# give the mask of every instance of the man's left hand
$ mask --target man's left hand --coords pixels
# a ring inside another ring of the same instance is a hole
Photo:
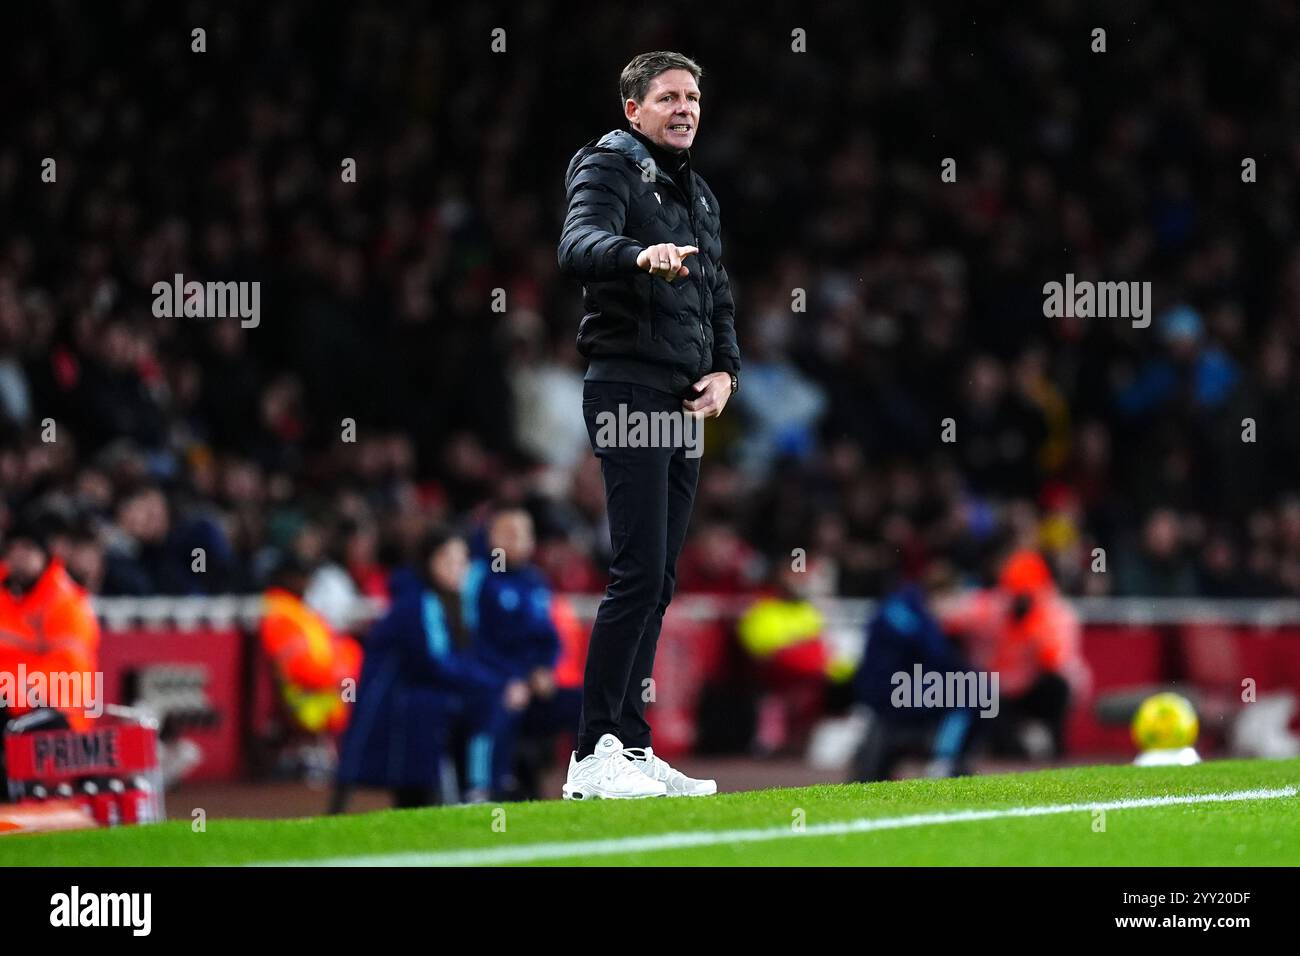
[[[713,372],[704,376],[694,384],[695,390],[701,393],[697,398],[683,401],[683,406],[694,415],[701,418],[719,417],[732,394],[731,375],[726,372]]]

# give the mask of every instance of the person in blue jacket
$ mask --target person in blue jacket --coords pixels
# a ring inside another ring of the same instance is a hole
[[[965,772],[965,757],[970,744],[976,714],[973,706],[929,708],[897,705],[898,674],[912,676],[918,663],[923,672],[965,672],[970,669],[962,654],[946,635],[928,605],[928,594],[920,585],[908,583],[892,591],[881,602],[867,626],[867,641],[863,659],[853,678],[854,697],[869,710],[869,726],[854,761],[853,781],[868,782],[888,779],[899,759],[910,754],[929,758],[928,772],[932,775],[954,775]]]
[[[551,589],[539,569],[531,563],[535,548],[532,518],[523,508],[509,508],[496,512],[491,518],[488,530],[489,555],[471,562],[465,586],[466,606],[470,624],[476,635],[476,655],[484,664],[506,675],[528,681],[539,671],[550,673],[554,669],[560,647],[559,638],[550,613]]]
[[[516,777],[516,746],[523,741],[529,751],[543,749],[557,727],[576,717],[577,702],[566,709],[558,698],[553,675],[560,650],[560,640],[551,615],[551,589],[539,569],[531,563],[536,546],[531,515],[522,507],[505,507],[492,514],[487,525],[486,543],[490,553],[472,562],[465,585],[466,608],[474,634],[476,658],[504,678],[526,682],[531,700],[526,711],[512,711],[500,722],[494,748],[494,791],[519,796],[519,782]],[[531,747],[538,737],[541,747]]]
[[[356,704],[342,744],[332,811],[341,812],[352,785],[390,788],[398,807],[421,806],[441,802],[443,760],[455,740],[465,741],[463,800],[487,800],[491,790],[494,745],[502,721],[527,703],[527,684],[482,663],[473,653],[472,614],[467,614],[462,596],[469,564],[465,540],[440,529],[428,534],[420,549],[419,576],[395,593],[389,611],[375,623],[366,641]]]

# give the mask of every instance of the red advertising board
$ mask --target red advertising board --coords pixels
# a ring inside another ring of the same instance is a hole
[[[97,722],[89,731],[62,730],[6,735],[4,748],[9,778],[14,781],[38,781],[55,784],[89,776],[119,777],[128,774],[148,772],[157,769],[157,737],[154,729],[144,726]]]
[[[190,629],[167,627],[105,630],[101,641],[100,666],[104,673],[105,696],[110,703],[137,705],[145,703],[155,710],[172,708],[172,724],[180,728],[180,736],[193,742],[199,749],[201,760],[184,778],[189,781],[234,779],[242,772],[241,734],[244,700],[245,637],[237,627]],[[156,699],[141,701],[141,694],[156,693]],[[157,714],[166,726],[167,712]]]

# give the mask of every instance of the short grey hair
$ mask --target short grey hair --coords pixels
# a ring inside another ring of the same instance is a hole
[[[620,93],[620,108],[624,105],[628,99],[632,99],[639,104],[643,102],[653,79],[664,72],[676,69],[681,69],[690,72],[698,85],[703,73],[702,68],[693,60],[679,53],[668,51],[657,51],[639,54],[630,61],[621,72],[619,85]]]

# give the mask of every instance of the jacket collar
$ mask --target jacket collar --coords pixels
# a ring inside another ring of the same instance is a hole
[[[67,573],[61,559],[52,556],[45,568],[27,592],[15,598],[6,590],[0,591],[0,596],[16,605],[26,609],[36,608],[49,603],[61,592],[80,588]],[[0,564],[0,583],[7,577],[7,568]]]
[[[679,189],[685,188],[673,178],[673,172],[677,171],[678,164],[667,165],[669,158],[678,157],[684,160],[680,171],[684,171],[689,178],[691,172],[691,158],[689,149],[680,154],[673,154],[652,145],[648,145],[646,140],[629,130],[617,129],[606,134],[596,143],[597,147],[621,153],[640,168],[645,169],[649,163],[654,163],[656,180],[668,182]],[[689,187],[689,179],[684,186]]]

